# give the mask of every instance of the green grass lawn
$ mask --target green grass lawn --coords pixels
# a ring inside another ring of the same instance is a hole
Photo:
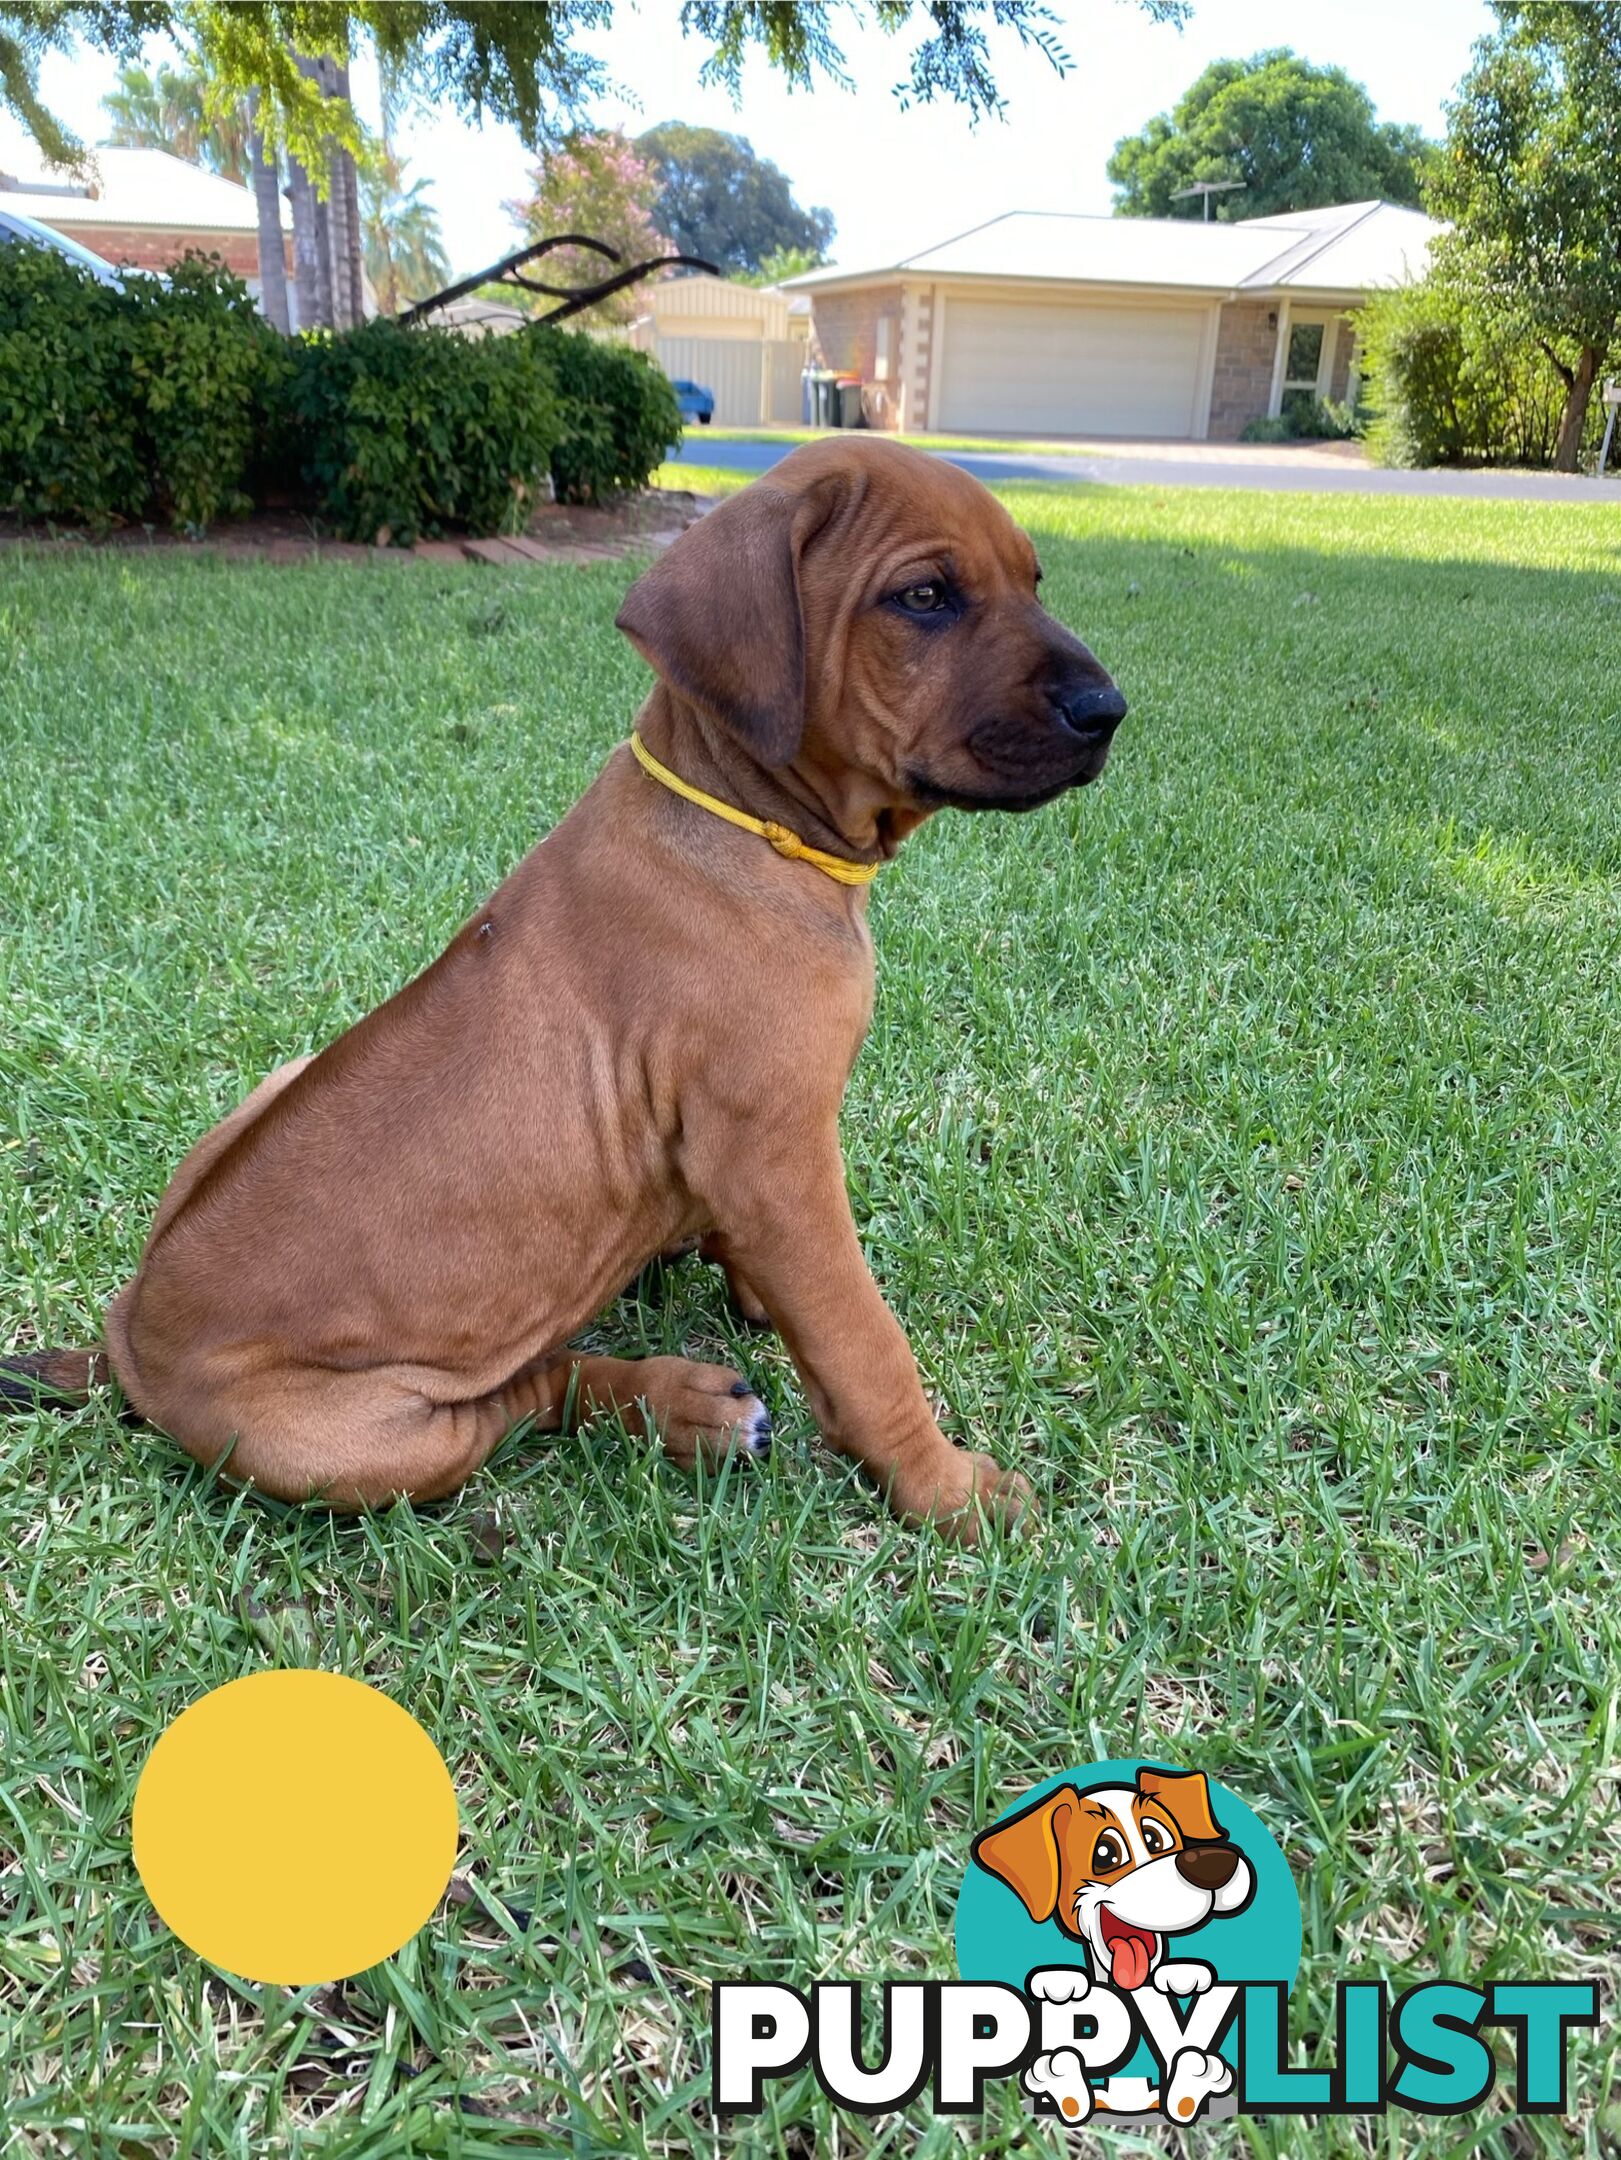
[[[1066,456],[1086,456],[1118,450],[1120,444],[1105,437],[1064,437],[1049,439],[1022,436],[925,433],[895,433],[887,439],[915,444],[935,452],[969,451],[990,454],[1001,452]],[[715,424],[705,427],[693,423],[686,428],[685,441],[697,453],[708,443],[801,443],[819,440],[838,431],[829,429],[800,427],[752,427]],[[1297,438],[1285,446],[1301,447]],[[1310,447],[1323,448],[1318,441]]]
[[[1073,438],[1046,440],[1023,437],[928,434],[894,434],[891,439],[919,445],[935,451],[975,451],[988,453],[1005,450],[1061,455],[1083,454],[1092,444]],[[838,431],[805,427],[750,427],[713,424],[707,427],[689,426],[686,431],[686,443],[697,451],[709,442],[777,443],[801,443],[819,440]]]
[[[1,2011],[10,2149],[45,2155],[932,2154],[1024,2152],[1029,2128],[1004,2090],[984,2123],[834,2120],[808,2081],[717,2139],[706,2116],[709,1991],[716,1979],[951,1975],[951,1913],[971,1834],[1035,1780],[1092,1757],[1154,1753],[1219,1775],[1279,1836],[1302,1888],[1307,1949],[1292,2022],[1314,2058],[1338,1977],[1614,1977],[1621,1887],[1616,1319],[1621,1295],[1621,528],[1600,508],[1020,487],[1005,498],[1039,540],[1049,602],[1115,669],[1133,704],[1104,784],[1024,820],[938,818],[875,888],[879,1007],[843,1125],[866,1247],[955,1432],[1024,1465],[1042,1494],[1040,1531],[967,1555],[898,1528],[818,1443],[781,1350],[733,1331],[715,1275],[689,1262],[601,1316],[600,1343],[743,1363],[778,1414],[771,1467],[695,1487],[614,1432],[510,1442],[454,1504],[349,1521],[245,1499],[104,1409],[0,1424]],[[90,1340],[179,1154],[273,1064],[321,1044],[424,964],[625,735],[645,674],[610,624],[626,568],[284,567],[68,551],[3,560],[0,790],[0,1343]],[[129,1860],[129,1801],[145,1752],[198,1693],[268,1663],[322,1662],[383,1686],[426,1724],[455,1774],[463,1823],[459,1898],[388,1965],[313,1998],[237,1986],[182,1950],[149,1911]],[[1617,2049],[1605,2030],[1576,2044],[1578,2124],[1506,2118],[1217,2127],[1217,2153],[1600,2154],[1621,2134]]]

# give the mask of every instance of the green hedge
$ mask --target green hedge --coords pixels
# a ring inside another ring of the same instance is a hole
[[[134,277],[122,288],[104,285],[55,252],[16,244],[0,247],[0,504],[25,516],[101,525],[155,518],[194,528],[248,504],[247,482],[282,362],[280,340],[254,309],[241,282],[196,257],[179,264],[167,284]]]
[[[529,335],[469,339],[446,329],[410,328],[379,318],[348,334],[295,340],[284,394],[288,444],[304,498],[345,538],[369,540],[383,535],[402,544],[449,528],[487,534],[521,530],[544,489],[564,423],[551,365]]]
[[[480,339],[378,319],[350,333],[281,339],[257,313],[243,285],[215,262],[189,257],[164,280],[133,274],[114,288],[51,251],[0,245],[0,507],[23,517],[97,526],[159,518],[190,530],[265,501],[295,502],[346,539],[405,541],[451,529],[486,534],[520,530],[550,478],[560,500],[597,501],[646,482],[682,429],[673,390],[646,356],[578,334],[543,330]]]
[[[643,486],[681,434],[682,416],[670,381],[647,354],[593,337],[543,329],[525,334],[540,341],[554,369],[564,407],[564,431],[552,458],[553,481],[559,502],[598,502],[621,490]]]

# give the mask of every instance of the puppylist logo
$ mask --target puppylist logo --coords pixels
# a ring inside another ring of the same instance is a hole
[[[830,2100],[856,2113],[890,2113],[930,2090],[936,2115],[978,2112],[987,2079],[1017,2079],[1033,2113],[1076,2129],[1089,2122],[1189,2124],[1232,2114],[1463,2114],[1484,2103],[1499,2074],[1487,2028],[1505,2036],[1518,2114],[1566,2113],[1568,2034],[1598,2023],[1597,1987],[1589,1983],[1422,1981],[1392,2000],[1382,1981],[1340,1983],[1334,2064],[1308,2070],[1291,2066],[1287,2008],[1302,1945],[1299,1897],[1283,1854],[1264,1824],[1234,1793],[1200,1773],[1133,1758],[1082,1765],[1033,1788],[974,1839],[955,1918],[959,1980],[879,1985],[880,2039],[864,2050],[861,1984],[831,1980],[805,1992],[781,1984],[721,1983],[714,1989],[712,2094],[717,2110],[745,2115],[762,2109],[766,2084],[810,2068]]]

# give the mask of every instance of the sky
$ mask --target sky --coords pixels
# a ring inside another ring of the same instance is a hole
[[[1314,62],[1339,64],[1368,87],[1380,117],[1442,132],[1444,106],[1492,18],[1484,0],[1199,0],[1181,29],[1153,21],[1136,0],[1051,0],[1072,66],[1063,77],[1005,33],[993,36],[993,54],[1007,113],[973,128],[953,105],[901,109],[892,87],[905,76],[907,45],[849,17],[839,38],[858,88],[794,91],[756,58],[746,69],[740,102],[698,80],[706,48],[679,33],[679,0],[619,1],[613,29],[587,40],[618,85],[589,114],[590,121],[634,131],[674,118],[742,134],[786,173],[801,204],[828,207],[838,222],[831,257],[851,269],[885,265],[1012,209],[1041,209],[1108,214],[1113,203],[1105,165],[1116,141],[1170,107],[1210,60],[1288,45]],[[427,177],[456,276],[485,267],[517,243],[501,205],[523,192],[533,160],[508,128],[473,129],[451,112],[413,115],[399,133],[412,177]],[[104,132],[99,100],[116,78],[112,63],[89,53],[46,62],[40,82],[46,103],[88,142]],[[359,63],[354,90],[363,118],[375,121],[375,74]],[[17,130],[0,120],[0,168],[17,150]]]

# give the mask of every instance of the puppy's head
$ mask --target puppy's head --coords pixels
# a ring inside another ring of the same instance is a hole
[[[940,805],[1027,810],[1099,775],[1126,703],[1100,662],[1039,603],[1040,570],[1030,541],[980,482],[943,461],[876,437],[807,444],[691,527],[628,593],[617,623],[670,688],[721,724],[765,766],[804,761],[825,774],[852,775],[864,805],[911,821]]]
[[[1255,1888],[1252,1870],[1212,1816],[1207,1780],[1202,1775],[1144,1768],[1133,1786],[1104,1785],[1081,1791],[1068,1784],[976,1838],[973,1859],[1011,1887],[1037,1922],[1056,1918],[1061,1930],[1087,1946],[1095,1973],[1126,1993],[1142,1986],[1165,1953],[1166,1939],[1247,1906]]]

